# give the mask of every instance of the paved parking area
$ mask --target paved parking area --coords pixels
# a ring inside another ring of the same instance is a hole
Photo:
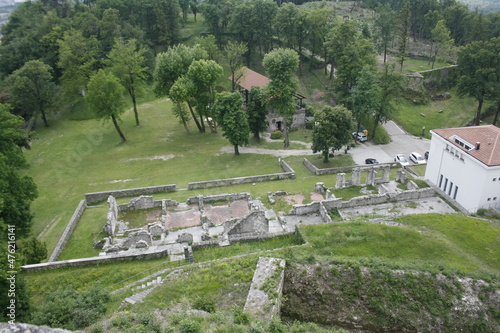
[[[411,152],[415,152],[419,153],[423,156],[425,152],[429,150],[430,146],[430,139],[424,139],[410,135],[405,132],[396,124],[392,120],[383,125],[390,136],[392,140],[389,144],[383,145],[376,145],[371,142],[360,143],[354,148],[349,151],[355,163],[360,165],[365,164],[365,158],[376,158],[381,163],[386,163],[393,162],[396,154],[403,154],[407,159]]]

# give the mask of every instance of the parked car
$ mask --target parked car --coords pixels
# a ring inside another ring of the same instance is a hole
[[[374,158],[367,158],[365,161],[366,164],[378,164],[379,162]]]
[[[367,136],[362,132],[353,132],[352,135],[355,140],[360,142],[364,142],[367,141]]]
[[[397,154],[394,160],[396,162],[398,162],[404,167],[409,165],[409,161],[405,158],[403,154]]]
[[[409,157],[410,160],[416,164],[421,165],[426,164],[426,160],[418,153],[414,152],[412,152]]]

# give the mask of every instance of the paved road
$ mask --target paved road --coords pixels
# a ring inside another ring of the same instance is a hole
[[[370,142],[358,144],[355,148],[351,149],[350,153],[354,161],[358,164],[365,164],[365,158],[376,158],[381,163],[385,163],[393,161],[396,154],[404,154],[407,159],[411,152],[416,152],[422,155],[429,150],[430,144],[430,140],[412,136],[403,131],[397,124],[392,121],[390,121],[383,125],[383,126],[391,137],[391,143],[384,145],[375,145]]]

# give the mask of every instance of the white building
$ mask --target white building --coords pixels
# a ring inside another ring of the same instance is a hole
[[[425,175],[426,179],[433,183],[470,212],[475,212],[480,208],[500,208],[500,128],[492,125],[467,127],[430,130],[432,136],[429,153],[428,164]]]

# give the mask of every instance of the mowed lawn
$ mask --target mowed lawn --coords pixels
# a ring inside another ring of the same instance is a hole
[[[41,239],[46,242],[50,253],[55,246],[73,212],[85,193],[100,191],[167,184],[177,184],[178,188],[186,188],[189,182],[241,176],[247,176],[281,172],[277,159],[271,155],[242,155],[238,157],[220,152],[221,147],[229,145],[228,141],[219,134],[200,134],[192,124],[191,134],[187,134],[170,111],[171,103],[163,98],[139,106],[141,125],[135,127],[132,110],[128,110],[122,118],[121,127],[127,139],[127,143],[121,143],[119,136],[111,123],[103,123],[96,120],[69,120],[64,118],[53,121],[49,128],[40,128],[36,131],[31,150],[27,151],[26,155],[31,167],[28,172],[38,186],[39,196],[32,205],[32,210],[35,215],[33,229],[35,235],[42,235]]]
[[[222,153],[220,148],[231,145],[221,134],[199,133],[193,123],[190,124],[191,133],[187,134],[183,127],[171,113],[171,102],[166,99],[160,99],[139,105],[141,126],[135,126],[132,110],[125,111],[120,126],[128,141],[123,144],[111,122],[103,123],[95,119],[85,120],[71,120],[64,116],[57,120],[52,120],[50,128],[37,128],[32,144],[32,148],[25,153],[31,166],[28,172],[38,186],[39,196],[32,204],[32,210],[35,215],[33,229],[34,233],[46,242],[50,255],[79,202],[89,192],[169,184],[176,184],[178,188],[187,188],[189,182],[283,172],[277,158],[272,155],[243,154],[236,156],[231,153]],[[284,190],[293,193],[307,193],[314,190],[314,182],[324,182],[328,186],[335,186],[335,175],[317,177],[310,174],[302,165],[303,158],[299,156],[286,159],[297,173],[297,179],[259,183],[192,191],[182,191],[166,194],[156,194],[157,198],[171,198],[182,202],[188,197],[203,194],[250,192],[252,196],[265,198],[268,191]],[[87,209],[60,259],[65,259],[96,255],[97,251],[92,248],[93,234],[100,232],[105,222],[106,211],[104,207]],[[353,163],[349,155],[342,158],[332,159],[331,167]],[[262,142],[262,147],[277,149],[283,148],[279,143],[271,145]],[[130,199],[119,199],[124,203]],[[295,148],[304,149],[301,144]]]

